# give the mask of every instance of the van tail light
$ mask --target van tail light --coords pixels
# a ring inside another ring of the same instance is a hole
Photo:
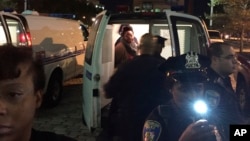
[[[25,45],[25,43],[27,43],[29,48],[30,47],[32,46],[31,37],[30,33],[28,32],[26,33],[20,33],[19,36],[19,42],[21,45]]]

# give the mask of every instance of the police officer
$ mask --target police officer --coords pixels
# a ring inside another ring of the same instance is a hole
[[[166,100],[171,98],[171,95],[169,94],[167,81],[164,73],[160,72],[158,69],[158,65],[163,62],[159,56],[155,56],[156,54],[160,55],[157,48],[162,48],[166,39],[162,37],[153,35],[149,33],[145,33],[141,38],[140,43],[140,52],[141,54],[137,56],[132,60],[126,63],[119,67],[114,74],[104,86],[104,90],[106,98],[112,98],[112,100],[109,111],[107,126],[104,128],[103,133],[107,138],[113,138],[108,140],[109,141],[119,139],[123,141],[140,141],[142,136],[142,130],[145,120],[148,115],[157,105],[165,103]]]
[[[143,141],[175,141],[179,140],[192,141],[199,141],[204,140],[215,141],[215,140],[219,141],[224,136],[221,136],[222,132],[221,127],[214,115],[211,110],[206,115],[202,115],[195,112],[193,105],[197,99],[201,99],[205,100],[204,89],[205,91],[205,83],[207,80],[205,68],[208,62],[203,56],[191,52],[177,57],[172,57],[167,60],[160,68],[162,70],[167,70],[167,75],[173,80],[173,84],[171,90],[173,98],[170,102],[165,105],[161,105],[154,109],[148,117],[144,124],[143,133]],[[218,103],[215,99],[213,102]],[[199,120],[204,118],[207,120]]]
[[[236,54],[232,46],[226,43],[214,43],[210,45],[208,55],[211,61],[211,63],[207,70],[207,75],[209,79],[209,84],[207,89],[215,89],[220,95],[220,103],[219,103],[217,108],[216,109],[217,116],[219,116],[219,118],[223,119],[222,121],[225,127],[226,133],[229,133],[229,128],[230,124],[242,124],[245,122],[242,114],[240,109],[240,105],[235,92],[232,86],[230,77],[229,77],[237,68],[237,63],[238,63],[237,59]]]

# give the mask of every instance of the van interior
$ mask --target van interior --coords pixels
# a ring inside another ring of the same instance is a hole
[[[177,14],[172,14],[161,13],[146,15],[140,17],[141,12],[134,15],[125,14],[113,15],[102,13],[97,16],[90,29],[85,55],[84,75],[83,102],[84,120],[93,127],[98,126],[100,116],[105,119],[109,109],[109,104],[111,100],[106,98],[103,89],[104,83],[105,85],[116,70],[114,65],[115,51],[115,44],[120,35],[120,27],[123,25],[129,25],[133,28],[134,34],[138,41],[140,41],[141,36],[146,33],[150,33],[161,36],[168,39],[165,42],[165,46],[162,51],[161,56],[167,59],[167,58],[187,53],[188,52],[198,52],[202,54],[206,54],[206,50],[209,44],[207,31],[205,31],[202,23],[197,19],[184,16]]]
[[[7,19],[6,20],[6,24],[7,22],[8,29],[10,33],[10,37],[13,45],[16,46],[23,46],[27,44],[26,36],[24,30],[23,32],[22,26],[19,22],[13,19],[9,19],[11,18]],[[0,25],[0,45],[3,45],[7,43],[7,40],[6,35],[4,29],[2,25],[2,22]]]
[[[179,47],[179,54],[183,54],[190,51],[190,50],[200,52],[200,46],[205,46],[201,44],[205,40],[200,37],[201,34],[196,34],[200,32],[196,25],[192,23],[181,21],[175,21],[177,24],[176,28],[178,32],[173,35],[170,35],[169,25],[168,25],[166,20],[162,20],[158,21],[149,22],[141,21],[130,21],[129,23],[125,22],[115,21],[109,23],[106,27],[103,38],[103,42],[99,43],[96,42],[95,44],[100,44],[102,49],[102,64],[101,68],[104,68],[101,75],[102,81],[100,88],[101,96],[104,96],[103,92],[102,87],[109,79],[115,70],[114,65],[114,45],[116,41],[120,36],[119,31],[120,27],[125,24],[129,24],[133,28],[134,34],[139,42],[141,36],[146,33],[151,33],[154,35],[159,35],[163,37],[169,39],[165,41],[165,46],[162,51],[161,56],[167,59],[167,58],[171,56],[175,56],[177,51],[173,46]],[[85,59],[86,62],[91,63],[92,53],[87,53],[93,51],[93,41],[96,41],[96,34],[90,34],[87,47]],[[96,26],[92,27],[90,33],[93,32],[97,34],[98,23],[96,23]],[[101,103],[103,108],[110,101],[106,100],[108,102]],[[176,40],[171,40],[171,36],[177,36]],[[104,97],[101,98],[105,99]]]

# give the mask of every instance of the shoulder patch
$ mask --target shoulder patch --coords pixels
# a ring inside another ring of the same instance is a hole
[[[161,124],[159,122],[151,120],[147,120],[144,125],[143,130],[143,141],[158,141],[159,138],[162,130]]]
[[[204,95],[205,95],[206,100],[207,100],[210,107],[211,108],[213,109],[218,107],[218,106],[220,102],[220,95],[217,91],[213,90],[206,90]]]

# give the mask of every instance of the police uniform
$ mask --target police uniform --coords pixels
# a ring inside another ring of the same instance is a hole
[[[161,105],[154,109],[148,117],[144,124],[143,133],[143,137],[144,141],[177,141],[180,137],[183,132],[189,125],[197,120],[197,115],[193,110],[184,112],[184,110],[180,109],[172,99],[171,101],[165,105]],[[207,80],[205,68],[209,63],[209,59],[204,56],[199,55],[195,53],[190,52],[190,53],[185,54],[178,57],[172,57],[168,59],[165,63],[160,66],[161,71],[167,71],[167,74],[174,79],[181,82],[188,81],[196,83],[202,82],[203,84]],[[219,129],[221,133],[223,130],[218,122],[217,116],[210,116],[206,118],[211,124],[216,125]],[[211,134],[211,138],[207,139],[210,141],[216,141],[216,136]],[[217,98],[216,100],[211,100],[216,104],[218,104]],[[213,96],[213,91],[208,93]]]
[[[220,101],[216,109],[215,108],[215,112],[219,118],[224,120],[221,120],[221,124],[223,124],[225,131],[225,133],[228,133],[225,137],[229,137],[229,131],[230,124],[242,124],[245,122],[241,112],[240,109],[240,105],[235,93],[231,85],[230,78],[223,78],[218,74],[211,68],[209,67],[207,70],[208,81],[207,85],[207,89],[210,90],[212,89],[218,92],[220,96]]]
[[[152,55],[147,54],[143,54],[136,57],[131,61],[126,63],[117,69],[115,73],[104,86],[106,96],[112,98],[108,119],[107,125],[103,130],[107,132],[108,136],[114,137],[118,137],[126,141],[140,141],[142,136],[142,130],[145,120],[148,115],[157,105],[165,103],[166,100],[172,98],[167,88],[167,81],[164,73],[163,73],[158,70],[158,66],[162,61]]]

